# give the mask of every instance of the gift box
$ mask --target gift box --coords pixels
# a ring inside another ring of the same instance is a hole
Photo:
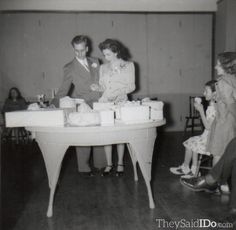
[[[20,111],[8,112],[5,113],[6,127],[31,127],[35,126],[48,127],[58,126],[63,127],[64,125],[64,113],[62,109],[42,109],[38,110],[24,110]]]

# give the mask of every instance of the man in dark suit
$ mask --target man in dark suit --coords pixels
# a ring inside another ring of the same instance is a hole
[[[98,101],[100,94],[99,92],[92,91],[90,87],[94,83],[98,84],[99,78],[99,63],[98,59],[87,56],[89,49],[89,39],[85,36],[81,35],[73,38],[71,42],[75,54],[75,58],[64,66],[64,76],[62,84],[57,93],[55,97],[51,103],[58,107],[59,105],[59,99],[66,96],[69,96],[73,98],[80,98],[85,100],[85,102],[91,106],[94,101]],[[91,176],[93,175],[89,164],[90,155],[91,147],[76,147],[77,158],[78,162],[78,167],[79,171]]]
[[[236,138],[235,138],[231,140],[231,141],[227,146],[225,151],[221,158],[205,177],[204,176],[196,178],[189,178],[191,179],[181,178],[180,180],[183,185],[192,190],[197,192],[201,191],[212,192],[217,188],[219,184],[224,184],[229,180],[227,179],[231,178],[231,183],[232,189],[231,187],[230,202],[230,210],[231,220],[236,222]]]

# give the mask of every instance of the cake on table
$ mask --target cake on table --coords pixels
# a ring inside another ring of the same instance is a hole
[[[93,109],[86,104],[83,99],[76,99],[68,97],[60,98],[60,109],[44,108],[40,108],[37,103],[31,104],[28,108],[28,110],[11,112],[6,112],[6,127],[16,127],[39,126],[45,127],[62,126],[65,124],[72,126],[94,126],[92,125],[110,126],[114,125],[115,121],[126,124],[133,124],[137,123],[150,122],[154,120],[163,120],[163,109],[164,103],[160,101],[156,101],[146,100],[141,102],[139,101],[128,101],[117,104],[111,103],[103,103],[97,102],[93,104]]]
[[[74,112],[70,113],[67,121],[69,125],[76,126],[87,126],[100,125],[100,117],[99,112],[93,111],[89,112]]]
[[[93,105],[93,110],[99,111],[104,110],[109,110],[114,108],[114,102],[94,102]]]
[[[164,103],[161,101],[157,101],[151,100],[149,101],[143,101],[142,104],[143,105],[149,106],[150,108],[150,119],[153,120],[163,120],[164,116],[163,118],[163,109]]]
[[[132,106],[122,106],[120,109],[120,120],[126,124],[136,123],[140,123],[149,121],[149,107],[144,105],[136,105]]]

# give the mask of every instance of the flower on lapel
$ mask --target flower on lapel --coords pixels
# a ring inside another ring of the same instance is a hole
[[[97,63],[92,63],[92,65],[90,65],[94,68],[97,68],[98,67]]]

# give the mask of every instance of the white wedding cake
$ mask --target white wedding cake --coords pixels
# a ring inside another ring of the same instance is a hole
[[[150,119],[153,120],[163,120],[163,109],[164,103],[161,101],[156,101],[152,100],[154,101],[149,100],[151,101],[146,101],[142,102],[142,105],[145,105],[150,107]]]
[[[72,98],[68,96],[65,97],[61,98],[60,97],[59,103],[59,107],[64,109],[73,108],[75,109],[77,105],[79,105],[83,103],[84,103],[84,99],[76,98]]]
[[[131,106],[121,106],[120,109],[120,120],[123,122],[127,124],[136,123],[140,123],[149,121],[149,107],[144,105],[133,105]]]
[[[109,110],[114,108],[114,102],[103,102],[105,103],[101,102],[94,102],[93,105],[93,110],[99,111],[104,110]]]

